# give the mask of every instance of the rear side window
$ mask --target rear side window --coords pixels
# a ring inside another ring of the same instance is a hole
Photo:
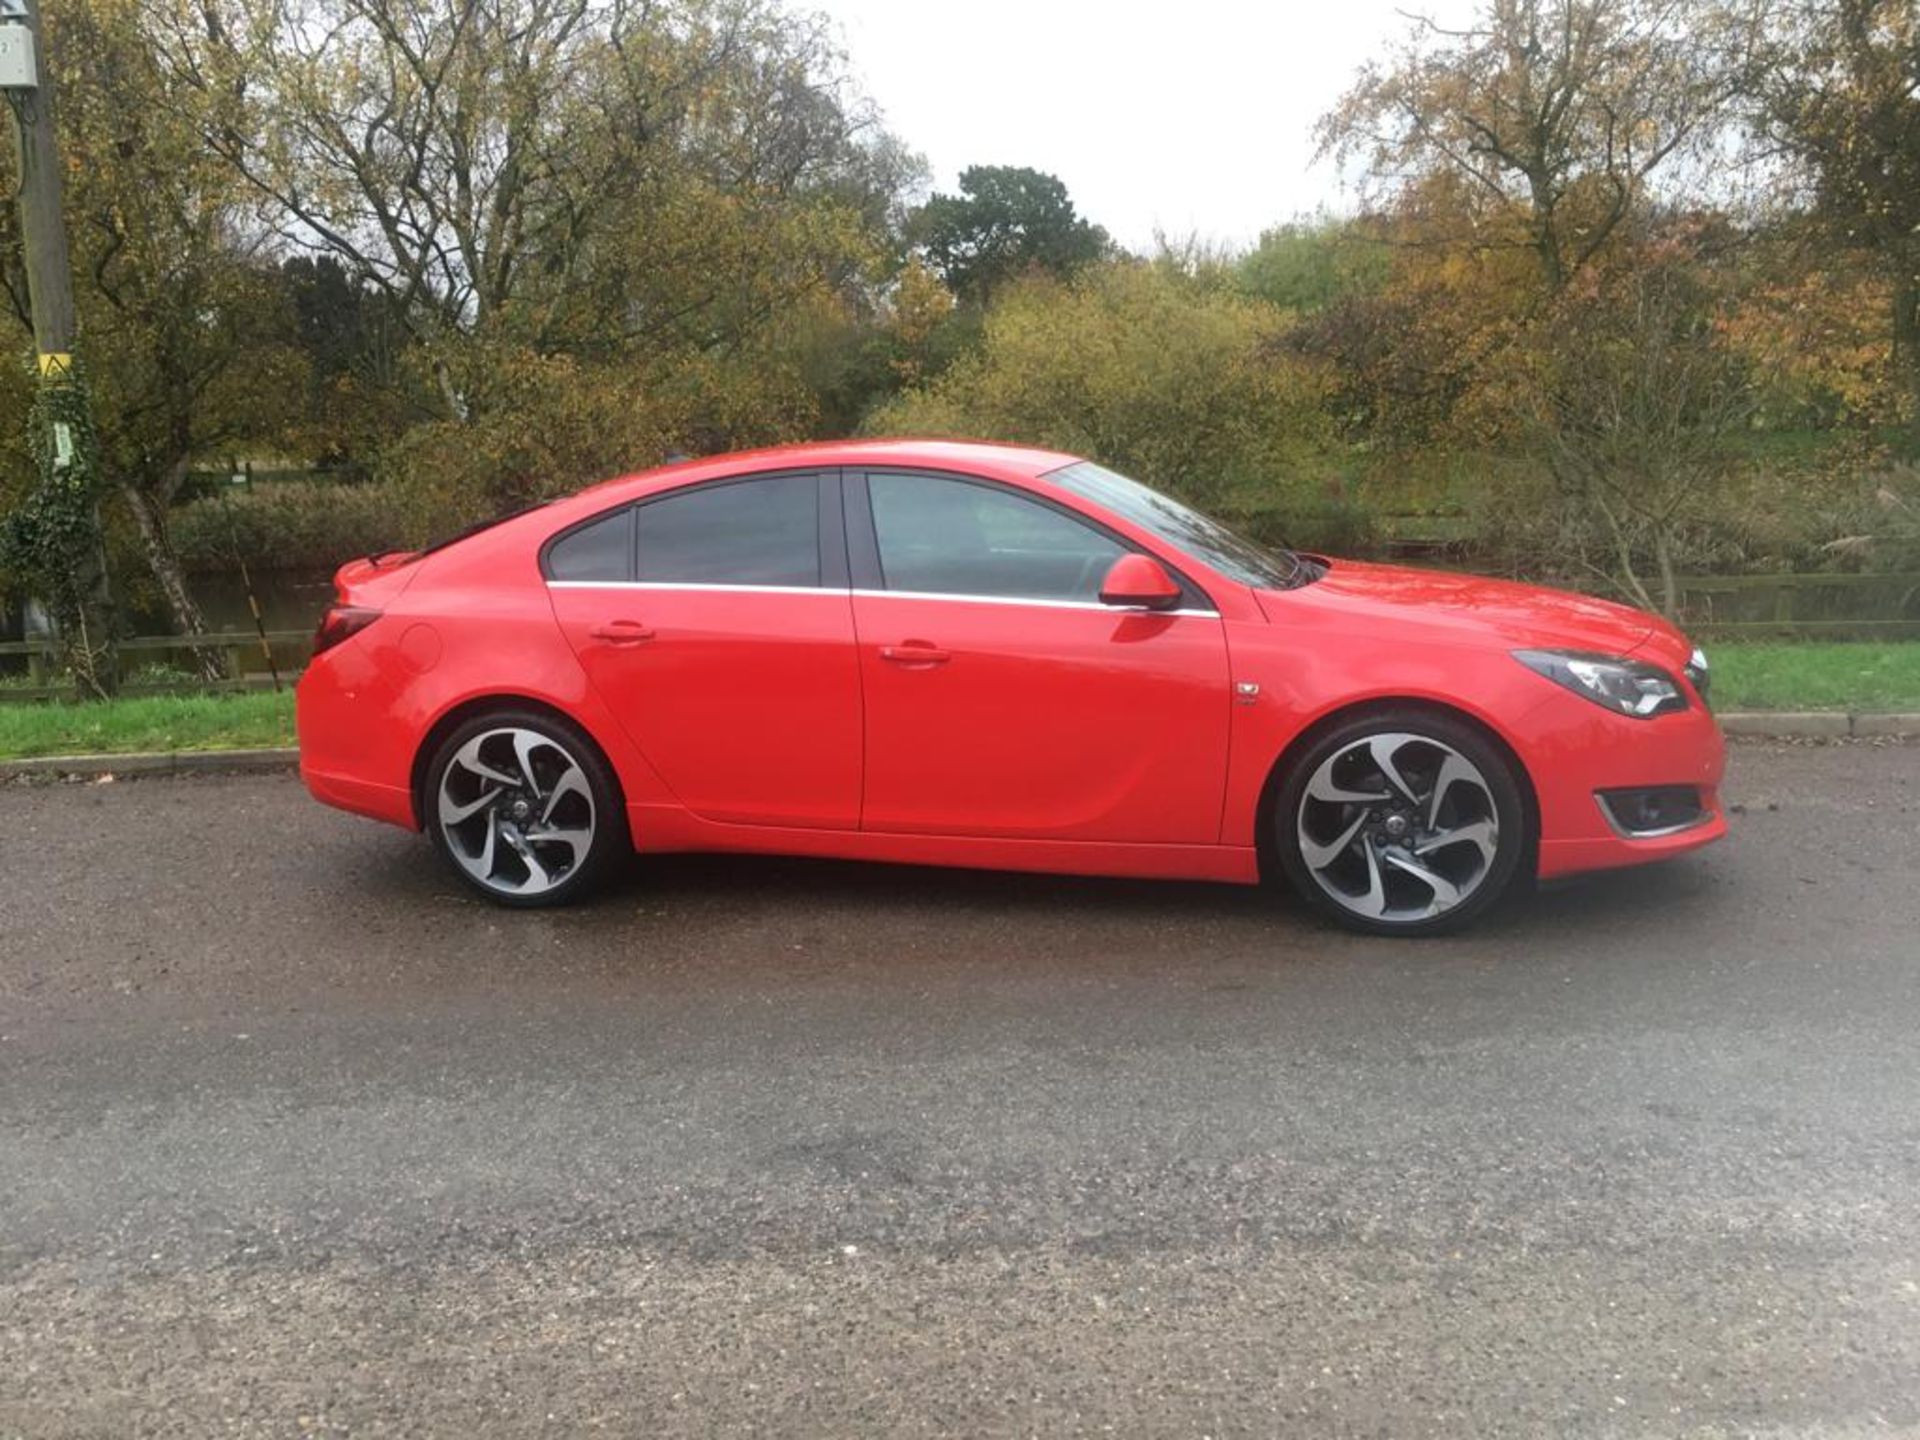
[[[695,486],[636,507],[638,580],[651,583],[765,585],[812,587],[820,584],[819,481],[810,474]]]
[[[547,578],[557,581],[594,582],[624,582],[633,579],[633,508],[629,507],[570,531],[552,544],[546,553]]]

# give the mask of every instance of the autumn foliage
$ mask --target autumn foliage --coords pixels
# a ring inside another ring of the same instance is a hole
[[[386,523],[397,544],[666,456],[862,430],[1031,440],[1090,455],[1212,507],[1258,534],[1336,549],[1405,545],[1619,591],[1671,609],[1681,569],[1909,564],[1920,387],[1920,51],[1914,0],[1489,0],[1458,30],[1413,19],[1400,45],[1356,76],[1320,125],[1323,153],[1352,183],[1351,213],[1282,222],[1241,252],[1192,243],[1127,254],[1047,175],[1018,167],[974,166],[953,193],[929,193],[918,160],[874,115],[819,22],[771,0],[67,0],[50,8],[48,46],[70,100],[60,111],[85,347],[98,385],[123,588],[155,590],[183,629],[199,623],[172,529],[204,565],[220,536],[191,477],[245,456],[326,469],[379,495],[339,504],[341,546]],[[247,503],[244,545],[256,565],[327,550],[325,490]],[[0,486],[19,493],[24,384],[0,384]],[[17,262],[3,250],[0,280],[23,315]]]

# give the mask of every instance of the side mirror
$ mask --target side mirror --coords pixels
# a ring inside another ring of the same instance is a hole
[[[1177,608],[1181,599],[1181,589],[1159,562],[1144,554],[1131,553],[1120,556],[1112,565],[1101,583],[1099,597],[1102,603],[1113,606],[1157,611]]]

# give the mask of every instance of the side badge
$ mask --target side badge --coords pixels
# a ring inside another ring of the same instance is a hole
[[[1237,702],[1244,705],[1251,705],[1257,702],[1260,691],[1259,683],[1242,681],[1235,684],[1235,694]]]

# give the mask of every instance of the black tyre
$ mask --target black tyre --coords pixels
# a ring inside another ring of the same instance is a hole
[[[1421,936],[1459,929],[1484,912],[1508,890],[1533,846],[1522,781],[1506,754],[1473,725],[1420,709],[1380,709],[1335,725],[1311,744],[1284,777],[1273,812],[1275,854],[1294,889],[1323,914],[1352,929],[1380,935]]]
[[[430,762],[422,797],[422,817],[435,845],[461,879],[490,899],[512,907],[564,905],[592,889],[630,850],[624,807],[615,777],[595,743],[575,725],[539,711],[504,709],[469,718],[443,739]]]

